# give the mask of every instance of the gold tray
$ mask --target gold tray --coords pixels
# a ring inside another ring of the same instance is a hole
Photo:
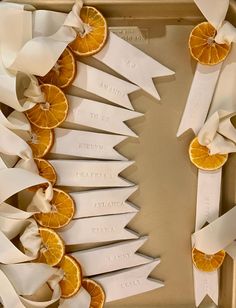
[[[205,20],[192,0],[87,0],[84,4],[93,5],[100,9],[107,19],[110,26],[115,27],[114,31],[142,50],[176,72],[175,77],[158,78],[155,82],[162,98],[160,103],[141,91],[133,94],[131,98],[136,110],[145,113],[145,117],[129,121],[130,127],[139,135],[139,139],[130,138],[118,147],[121,153],[136,161],[135,165],[126,170],[122,175],[135,183],[139,184],[139,190],[130,200],[140,207],[140,212],[129,226],[141,235],[149,234],[149,240],[142,248],[140,252],[154,257],[161,256],[161,264],[153,271],[152,277],[165,281],[166,287],[105,305],[111,308],[191,308],[195,307],[194,300],[190,237],[194,230],[197,180],[197,170],[188,160],[188,145],[194,134],[189,132],[179,139],[175,136],[183,112],[196,65],[189,55],[187,44],[190,32],[194,25]],[[227,257],[222,269],[220,284],[220,303],[219,307],[232,308],[236,307],[235,290],[235,268],[233,260]],[[223,174],[222,205],[222,212],[228,211],[235,203],[235,175],[232,170],[236,167],[235,155],[231,155]],[[32,3],[37,9],[48,9],[67,12],[74,2],[70,0],[14,0],[13,2]],[[231,1],[227,19],[232,23],[236,24],[236,4]],[[215,307],[208,298],[199,307]]]

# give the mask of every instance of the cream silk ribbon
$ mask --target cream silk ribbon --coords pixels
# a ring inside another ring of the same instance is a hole
[[[233,125],[231,121],[232,117],[236,116],[236,113],[231,113],[224,110],[220,110],[214,113],[206,122],[199,132],[198,135],[198,140],[201,145],[207,146],[209,150],[211,155],[216,154],[225,154],[229,153],[236,152],[236,130]]]
[[[207,116],[217,83],[219,77],[223,66],[223,70],[228,71],[228,66],[232,65],[231,54],[226,58],[225,62],[214,66],[209,66],[198,63],[186,105],[177,134],[178,137],[190,128],[197,134],[203,125]],[[216,28],[217,32],[215,39],[216,42],[221,43],[234,43],[236,38],[236,30],[228,21],[224,21],[229,5],[229,0],[195,0],[195,3],[202,12],[206,19]],[[234,44],[230,53],[235,53]]]

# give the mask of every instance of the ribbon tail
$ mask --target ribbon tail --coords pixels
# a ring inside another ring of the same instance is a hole
[[[214,92],[220,73],[222,63],[219,64],[211,67],[198,64],[196,70],[191,87],[185,108],[177,133],[177,137],[181,136],[185,132],[189,129],[192,129],[196,136],[204,124],[206,119],[213,96]]]
[[[195,230],[200,230],[207,222],[209,223],[213,221],[219,217],[219,209],[221,192],[221,188],[222,168],[215,171],[208,171],[198,170],[198,181],[197,196],[196,215],[196,219]]]
[[[193,269],[194,282],[195,298],[195,303],[197,307],[200,305],[204,298],[208,295],[213,301],[216,305],[218,305],[219,293],[219,280],[218,275],[219,275],[217,271],[209,273],[199,271],[194,266]]]
[[[221,26],[222,23],[225,19],[226,15],[229,5],[229,0],[194,0],[194,1],[205,17],[209,22],[210,23],[217,29]]]
[[[147,264],[136,267],[129,269],[119,271],[115,273],[111,273],[93,277],[93,279],[102,285],[106,294],[106,302],[110,302],[132,296],[159,288],[164,286],[163,282],[153,279],[147,278],[151,271],[160,263],[159,259],[154,261]]]
[[[4,307],[10,307],[21,308],[25,308],[14,288],[9,280],[5,274],[0,270],[0,300]]]

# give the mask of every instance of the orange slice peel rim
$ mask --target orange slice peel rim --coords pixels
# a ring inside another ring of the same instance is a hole
[[[91,304],[90,302],[91,307],[96,308],[101,308],[104,306],[105,302],[105,297],[106,299],[105,293],[101,285],[94,280],[93,280],[89,278],[84,278],[82,281],[82,285],[85,290],[90,294],[91,298]]]

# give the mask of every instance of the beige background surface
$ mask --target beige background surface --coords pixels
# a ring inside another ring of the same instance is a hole
[[[139,135],[139,139],[130,138],[118,147],[120,152],[136,162],[133,166],[126,170],[122,175],[139,185],[139,191],[132,196],[131,201],[140,206],[140,212],[129,226],[141,235],[149,234],[149,240],[140,251],[153,257],[161,256],[162,263],[152,272],[152,277],[165,281],[165,287],[160,289],[106,305],[111,308],[119,307],[126,308],[155,308],[169,307],[180,308],[193,308],[194,304],[190,236],[194,229],[197,170],[190,163],[188,157],[188,145],[194,134],[189,132],[177,140],[175,136],[186,101],[196,64],[191,59],[187,47],[188,37],[193,25],[199,22],[202,18],[191,0],[179,1],[131,1],[127,4],[126,0],[106,1],[86,1],[86,3],[98,5],[108,19],[110,26],[138,26],[146,36],[146,40],[136,46],[176,72],[175,77],[168,77],[154,80],[162,99],[159,103],[141,90],[131,96],[135,110],[145,113],[145,117],[128,122],[130,126]],[[231,155],[223,176],[223,211],[227,210],[232,207],[235,200],[235,171],[236,163],[235,156]],[[232,295],[233,265],[231,260],[227,259],[223,267],[223,272],[221,284],[221,307],[232,308]],[[42,7],[49,7],[59,10],[67,10],[71,5],[71,1],[42,1],[35,1]],[[202,307],[215,307],[206,300]],[[233,15],[232,8],[229,17],[232,21]]]

